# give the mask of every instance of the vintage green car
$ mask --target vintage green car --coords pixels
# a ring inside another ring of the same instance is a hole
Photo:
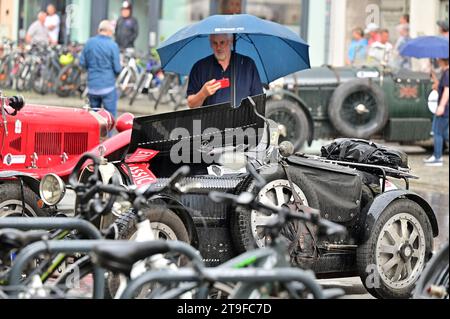
[[[310,143],[315,139],[343,137],[350,137],[366,139],[378,138],[395,142],[411,143],[430,139],[430,135],[433,115],[427,106],[429,94],[432,90],[432,82],[429,74],[425,73],[406,70],[391,70],[386,68],[370,67],[344,67],[336,68],[329,66],[322,66],[299,72],[283,78],[272,84],[270,93],[270,100],[267,105],[267,116],[284,126],[287,140],[292,141],[298,151],[306,142]]]

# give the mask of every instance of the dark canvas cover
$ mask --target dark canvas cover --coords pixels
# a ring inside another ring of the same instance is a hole
[[[344,222],[352,220],[360,212],[361,206],[362,182],[362,178],[356,170],[350,168],[328,163],[315,159],[299,156],[293,156],[289,158],[290,165],[295,167],[309,179],[317,194],[319,199],[321,212],[322,216],[327,215],[329,220],[337,222]]]
[[[365,140],[357,139],[343,138],[336,140],[330,144],[322,147],[322,156],[327,159],[332,160],[350,162],[355,163],[376,165],[389,167],[395,169],[403,168],[408,169],[408,156],[402,151],[393,149]]]

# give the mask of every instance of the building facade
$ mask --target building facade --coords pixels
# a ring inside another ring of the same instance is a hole
[[[131,0],[133,7],[133,14],[139,22],[140,30],[136,45],[140,52],[147,52],[181,28],[213,14],[249,13],[285,25],[298,34],[310,44],[311,65],[316,66],[327,64],[338,66],[344,65],[346,52],[351,39],[351,30],[358,26],[363,28],[370,22],[376,22],[380,27],[389,29],[394,43],[396,36],[396,26],[401,15],[407,13],[411,15],[411,36],[437,34],[436,20],[448,18],[448,1],[443,0],[308,0]],[[60,42],[73,41],[83,43],[91,36],[95,34],[99,22],[104,19],[117,20],[120,14],[121,0],[0,0],[0,36],[5,36],[16,40],[24,37],[28,27],[34,21],[39,10],[43,9],[50,3],[55,4],[62,19]]]

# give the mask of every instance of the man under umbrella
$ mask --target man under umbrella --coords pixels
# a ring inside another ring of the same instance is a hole
[[[197,62],[193,67],[190,73],[187,92],[188,100],[188,104],[190,108],[196,108],[201,106],[225,103],[231,101],[231,88],[230,88],[232,48],[233,38],[233,34],[214,34],[209,37],[213,54]],[[257,68],[253,60],[246,56],[235,53],[234,61],[236,70],[236,101],[238,106],[242,99],[252,96],[258,95],[263,93],[263,88]]]

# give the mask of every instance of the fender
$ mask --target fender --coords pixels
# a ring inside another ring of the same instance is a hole
[[[400,198],[406,198],[411,200],[415,202],[424,209],[427,215],[431,225],[433,233],[433,237],[438,236],[439,232],[437,221],[435,214],[433,210],[429,204],[420,196],[414,193],[404,190],[392,190],[384,193],[376,197],[369,210],[367,214],[365,222],[363,238],[363,242],[367,241],[372,230],[376,222],[381,214],[386,208],[389,204],[396,200]]]
[[[314,138],[314,122],[311,114],[308,108],[307,109],[307,104],[297,95],[292,92],[289,91],[284,89],[278,89],[276,90],[269,91],[265,94],[267,95],[267,99],[269,99],[275,96],[281,96],[286,98],[297,104],[305,113],[306,114],[310,129],[309,132],[307,140],[308,144],[310,147],[312,143]]]
[[[153,199],[160,200],[165,202],[183,222],[186,226],[189,236],[192,240],[191,245],[196,248],[200,247],[199,246],[199,240],[195,225],[193,220],[186,207],[177,199],[169,195],[165,194],[160,194],[151,198]]]
[[[4,171],[0,172],[0,182],[3,180],[19,179],[19,178],[23,180],[26,185],[36,194],[40,197],[39,194],[39,187],[40,181],[36,178],[29,174],[23,173],[24,172],[10,171]]]

